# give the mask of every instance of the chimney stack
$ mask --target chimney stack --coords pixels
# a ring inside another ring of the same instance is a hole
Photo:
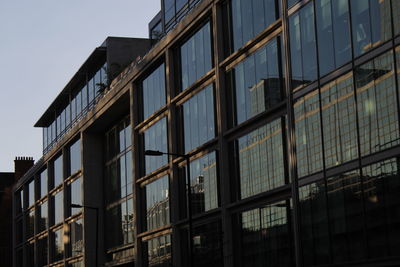
[[[16,183],[32,166],[33,168],[34,162],[33,157],[16,157],[14,161],[15,181]]]

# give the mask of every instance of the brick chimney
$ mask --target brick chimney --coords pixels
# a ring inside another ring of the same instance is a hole
[[[15,181],[18,181],[34,164],[34,162],[33,157],[16,157],[14,161]]]

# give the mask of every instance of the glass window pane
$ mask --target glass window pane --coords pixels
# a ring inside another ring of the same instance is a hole
[[[210,23],[208,22],[187,41],[182,45],[180,49],[181,71],[181,89],[184,90],[205,74],[212,68],[211,57],[211,52]]]
[[[111,248],[117,246],[126,244],[131,243],[134,241],[133,235],[134,231],[134,225],[133,204],[132,199],[130,199],[114,206],[106,210],[106,225],[107,229],[106,234],[106,244],[107,248]]]
[[[164,236],[159,236],[144,242],[143,247],[144,249],[147,248],[147,262],[146,266],[150,267],[167,266],[172,265],[171,246],[171,235],[166,235]]]
[[[304,265],[307,266],[313,266],[331,263],[329,259],[330,255],[329,223],[327,209],[326,191],[325,180],[324,180],[299,188],[299,195],[301,215],[300,223],[301,225],[301,240]]]
[[[55,262],[63,259],[64,257],[64,241],[62,228],[58,230],[56,230],[53,234],[53,240],[54,244],[53,251],[53,262]]]
[[[399,144],[399,134],[397,100],[394,72],[393,53],[390,51],[359,67],[355,71],[355,78],[357,98],[357,105],[359,124],[361,152],[361,156],[373,153]]]
[[[238,235],[239,241],[239,246],[237,255],[240,255],[239,262],[242,264],[239,266],[252,266],[256,267],[269,266],[294,266],[293,247],[291,225],[289,217],[291,207],[288,201],[282,201],[266,206],[241,213],[237,216],[238,220],[239,231]]]
[[[353,76],[351,72],[325,85],[321,88],[322,118],[324,141],[325,167],[329,168],[357,158],[358,154],[356,113],[353,84]]]
[[[60,191],[53,197],[54,201],[54,224],[58,224],[62,222],[64,218],[64,214],[63,191]]]
[[[71,183],[70,187],[71,197],[71,204],[83,205],[82,204],[82,179],[80,178]],[[79,208],[71,208],[71,216],[72,216],[80,212],[82,210]]]
[[[35,181],[33,180],[29,183],[28,188],[29,186],[29,201],[28,205],[29,207],[33,205],[35,202]]]
[[[70,242],[69,249],[70,249],[69,256],[73,256],[71,257],[77,256],[83,253],[83,248],[84,250],[83,243],[83,226],[82,219],[79,219],[72,222],[68,225],[69,229],[69,244]]]
[[[163,176],[165,177],[160,178],[155,181],[145,185],[144,189],[146,197],[146,220],[147,230],[151,230],[169,224],[170,220],[169,211],[170,213],[169,204],[169,180],[168,176]]]
[[[40,189],[40,198],[42,198],[47,194],[48,190],[48,176],[47,169],[46,169],[41,172],[39,177]]]
[[[190,173],[191,197],[192,213],[195,214],[201,213],[218,207],[218,194],[217,167],[216,154],[217,153],[213,152],[195,160],[190,163]]]
[[[43,266],[48,264],[48,240],[47,235],[46,237],[39,239],[37,244],[38,252],[38,266]]]
[[[62,183],[63,179],[63,168],[62,155],[61,155],[53,162],[54,168],[54,187],[56,187],[60,184]]]
[[[296,147],[298,176],[301,177],[322,170],[323,165],[322,162],[322,145],[319,97],[318,90],[316,90],[299,99],[294,105]]]
[[[236,142],[236,156],[239,164],[240,186],[240,193],[242,199],[279,187],[285,184],[284,173],[283,144],[282,127],[282,123],[281,119],[278,119],[240,138]]]
[[[280,45],[278,40],[274,39],[255,53],[247,58],[241,63],[234,67],[232,71],[234,79],[232,80],[234,89],[235,89],[236,123],[239,124],[265,111],[270,109],[280,102],[282,98],[281,94],[283,82],[282,72],[280,69],[280,57],[278,50]]]
[[[391,38],[392,33],[391,30],[391,21],[390,0],[368,0],[370,1],[362,0],[352,0],[351,3],[352,25],[353,34],[354,52],[355,56],[359,56],[374,47]]]
[[[81,169],[81,142],[79,138],[74,144],[70,146],[69,151],[69,157],[70,163],[69,161],[70,167],[70,168],[68,176],[69,176],[75,173],[79,170]]]
[[[167,139],[167,119],[163,118],[149,128],[144,132],[144,150],[156,150],[164,152],[168,152]],[[161,167],[167,163],[168,159],[167,155],[160,156],[145,156],[145,175]]]
[[[184,123],[185,145],[185,151],[186,153],[203,144],[211,139],[215,137],[215,132],[208,134],[208,129],[214,129],[215,125],[214,118],[214,114],[213,85],[210,85],[184,103],[183,105],[184,115]],[[207,106],[208,103],[211,106]]]
[[[276,0],[232,0],[231,3],[232,27],[232,36],[233,50],[236,51],[246,43],[252,39],[279,18],[279,14],[276,10]]]
[[[34,236],[35,214],[34,208],[33,210],[32,208],[26,216],[26,239],[30,238],[30,237]]]
[[[296,88],[316,80],[317,76],[317,62],[315,33],[313,1],[304,7],[289,18],[290,43],[291,53],[292,79],[292,88]]]
[[[198,267],[203,266],[223,266],[222,237],[222,233],[221,226],[220,222],[212,222],[193,228],[193,258],[194,266]]]
[[[48,215],[48,202],[46,201],[40,205],[39,212],[39,216],[38,221],[39,219],[38,225],[39,229],[38,233],[39,232],[46,230],[49,224]]]
[[[392,9],[393,15],[394,31],[395,35],[396,35],[400,34],[400,1],[392,0]]]

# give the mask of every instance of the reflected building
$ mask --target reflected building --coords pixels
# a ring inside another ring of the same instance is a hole
[[[149,24],[149,39],[122,38],[110,37],[94,51],[34,126],[43,128],[43,156],[13,187],[14,210],[13,253],[14,266],[105,266],[189,266],[194,267],[291,266],[399,266],[400,214],[399,182],[400,134],[399,108],[400,60],[400,3],[396,0],[161,0],[161,10]],[[171,155],[152,156],[145,150],[157,150]]]

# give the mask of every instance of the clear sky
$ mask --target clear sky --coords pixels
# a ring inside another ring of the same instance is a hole
[[[160,9],[160,0],[15,0],[0,0],[0,172],[13,171],[15,156],[30,156],[37,160],[42,156],[42,133],[41,128],[33,128],[34,124],[95,48],[101,44],[107,36],[142,37],[148,37],[148,24]]]

